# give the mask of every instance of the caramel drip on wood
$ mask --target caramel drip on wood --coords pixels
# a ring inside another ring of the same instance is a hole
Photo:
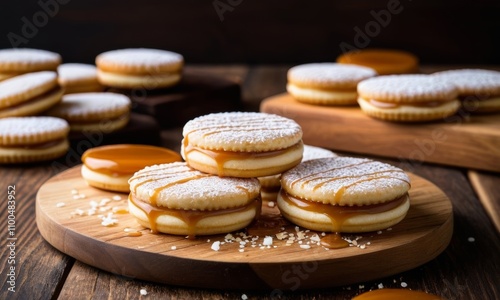
[[[372,290],[359,295],[353,298],[352,300],[398,300],[402,299],[409,300],[444,300],[439,296],[435,295],[426,293],[422,291],[409,290],[405,289],[393,289],[383,288],[385,289]]]
[[[248,210],[257,209],[261,206],[260,198],[257,198],[246,205],[238,207],[208,211],[192,210],[172,209],[161,207],[146,203],[137,199],[130,193],[129,198],[131,203],[147,215],[151,231],[154,233],[158,233],[157,226],[157,218],[163,215],[167,215],[178,218],[186,223],[188,227],[188,238],[194,238],[196,234],[196,226],[199,221],[205,218],[224,215],[234,213],[244,212]],[[257,210],[256,216],[258,216],[258,212]]]
[[[330,249],[337,249],[344,248],[349,246],[349,244],[347,241],[343,240],[341,234],[337,232],[333,232],[335,233],[328,234],[321,238],[320,240],[320,244],[324,247]]]

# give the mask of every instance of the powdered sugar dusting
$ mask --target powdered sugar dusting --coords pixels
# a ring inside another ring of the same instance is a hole
[[[114,50],[102,53],[97,58],[97,62],[101,61],[107,63],[117,64],[129,66],[146,66],[153,67],[157,65],[167,65],[179,63],[183,61],[183,56],[177,53],[169,51],[157,49],[137,48],[126,49]]]
[[[247,204],[258,196],[260,191],[260,185],[257,179],[253,178],[246,179],[242,178],[220,177],[203,173],[191,168],[184,162],[175,162],[173,163],[150,166],[143,169],[135,173],[129,180],[131,191],[145,201],[154,197],[158,206],[163,206],[168,208],[206,210],[221,209],[241,206]]]
[[[63,96],[62,102],[56,106],[49,110],[48,114],[55,116],[69,118],[83,117],[92,114],[96,114],[111,111],[121,111],[130,107],[131,101],[127,96],[114,93],[80,93],[76,94],[71,94]]]
[[[59,118],[42,116],[35,116],[31,117],[13,117],[0,119],[0,140],[1,144],[9,144],[13,139],[22,138],[33,136],[33,142],[37,143],[37,135],[42,135],[44,136],[48,134],[59,133],[67,133],[69,130],[69,124],[64,120]]]
[[[297,143],[302,139],[302,131],[300,126],[293,120],[273,114],[250,112],[229,112],[227,113],[216,113],[203,116],[194,119],[186,123],[183,130],[183,136],[189,140],[189,143],[199,146],[203,146],[208,148],[217,147],[223,150],[231,150],[235,148],[245,151],[263,150],[264,151],[283,148],[283,142],[286,148]],[[247,150],[250,146],[251,150]]]
[[[420,74],[414,74],[410,75],[394,75],[380,76],[362,81],[358,84],[357,90],[361,97],[368,99],[373,98],[377,100],[391,100],[396,102],[405,100],[412,101],[439,100],[451,100],[456,99],[458,91],[454,85],[445,80],[435,76]]]
[[[57,73],[50,71],[43,71],[39,72],[35,72],[17,76],[0,82],[0,106],[4,106],[2,104],[10,105],[10,103],[5,103],[10,101],[9,98],[14,97],[26,93],[31,90],[39,88],[52,82],[54,82],[54,86],[56,85]],[[48,87],[47,90],[53,87]]]
[[[292,169],[282,174],[281,182],[285,190],[290,193],[308,200],[343,205],[361,205],[369,203],[373,204],[392,200],[406,193],[410,187],[410,180],[404,171],[391,165],[367,159],[344,157],[334,157],[311,160],[304,162]]]
[[[491,70],[477,69],[461,69],[457,70],[453,70],[438,72],[431,75],[450,81],[453,84],[457,86],[461,93],[476,93],[487,92],[500,93],[500,72]]]
[[[293,67],[288,71],[288,76],[289,80],[303,82],[301,81],[326,84],[339,84],[344,85],[349,84],[353,87],[356,87],[356,84],[360,81],[372,77],[376,75],[376,71],[370,68],[359,66],[334,63],[313,63],[309,64],[306,64]]]
[[[7,49],[0,49],[0,64],[11,63],[29,64],[32,63],[42,63],[59,62],[61,59],[60,55],[56,53],[44,50],[37,49],[23,48],[11,48]]]
[[[63,64],[58,67],[59,80],[64,82],[67,81],[72,81],[80,79],[84,79],[91,80],[97,78],[97,68],[93,65],[77,63],[66,63],[68,64]]]
[[[303,157],[302,161],[306,161],[319,158],[336,157],[337,155],[333,152],[327,149],[322,148],[308,145],[304,145]]]

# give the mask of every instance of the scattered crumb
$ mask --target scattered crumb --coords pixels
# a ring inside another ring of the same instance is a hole
[[[309,245],[300,245],[300,248],[305,249],[309,249],[312,247]]]
[[[408,286],[406,282],[401,282],[401,287],[406,288]]]
[[[274,208],[275,206],[275,202],[271,201],[269,201],[267,205],[268,205],[268,207]]]
[[[247,300],[248,298],[249,297],[245,294],[242,294],[241,297],[242,300]]]
[[[376,232],[378,233],[376,234],[382,234],[382,231],[380,230]]]
[[[147,295],[148,294],[146,289],[145,288],[141,288],[143,289],[140,289],[140,295],[143,296]]]
[[[392,227],[390,227],[386,229],[388,230],[386,231],[391,231],[392,229]]]
[[[175,246],[171,246],[171,250],[176,250],[178,248]]]
[[[364,285],[359,285],[358,288],[360,289],[364,289]]]
[[[384,287],[383,283],[379,283],[381,284],[378,284],[378,288],[381,289],[385,288]]]
[[[467,238],[468,242],[472,242],[470,243],[475,242],[475,238],[474,237],[469,237],[468,240]]]
[[[273,238],[271,236],[267,236],[264,238],[263,245],[268,246],[272,245],[273,243]]]
[[[215,251],[219,251],[221,242],[220,241],[216,241],[212,244],[211,249]]]
[[[61,208],[59,207],[64,207],[65,205],[65,203],[64,202],[60,202],[56,204],[56,207]]]
[[[115,195],[111,198],[115,201],[119,201],[122,200],[122,197],[118,195]]]

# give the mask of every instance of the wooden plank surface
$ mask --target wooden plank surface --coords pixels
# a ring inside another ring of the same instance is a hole
[[[297,101],[285,93],[265,99],[261,105],[261,111],[278,114],[295,120],[300,124],[303,130],[303,138],[306,143],[331,149],[356,153],[389,157],[399,159],[402,164],[410,164],[414,161],[421,161],[477,169],[500,172],[500,117],[494,114],[477,116],[469,115],[467,120],[456,117],[451,117],[442,121],[414,124],[408,124],[380,121],[366,115],[357,107],[328,107],[304,104]]]
[[[498,232],[500,233],[500,175],[491,173],[468,170],[468,177],[473,187],[477,194],[479,199],[483,205],[487,213],[495,225]]]
[[[311,249],[303,249],[296,243],[288,247],[285,240],[279,240],[272,234],[274,239],[272,248],[262,248],[263,237],[256,239],[256,246],[251,247],[250,243],[239,253],[240,243],[226,241],[225,234],[188,240],[183,236],[152,234],[137,224],[133,216],[126,214],[113,214],[117,221],[117,226],[102,227],[98,214],[105,215],[117,206],[126,207],[127,195],[107,192],[88,186],[80,175],[80,167],[77,166],[54,177],[42,185],[37,195],[37,226],[43,237],[57,249],[88,264],[120,275],[158,282],[185,286],[227,289],[283,289],[294,285],[280,279],[286,278],[286,271],[295,267],[309,264],[314,266],[314,275],[302,284],[302,288],[323,288],[354,283],[381,278],[419,266],[432,259],[445,249],[451,237],[453,224],[451,202],[437,187],[417,176],[411,175],[412,187],[410,191],[411,207],[405,219],[394,227],[390,232],[347,235],[360,237],[358,244],[365,244],[366,248],[352,247],[328,251],[312,242]],[[85,215],[92,201],[99,203],[106,198],[111,201],[103,204],[93,215]],[[124,232],[125,227],[141,231],[141,236],[131,237]],[[225,242],[219,251],[213,251],[210,247],[214,241]],[[296,234],[293,223],[285,226],[287,232]],[[77,191],[77,195],[86,195],[83,199],[73,199],[73,191]],[[210,272],[196,272],[207,267],[211,268]],[[77,210],[81,210],[84,215],[80,216]],[[111,200],[117,196],[122,200]],[[255,236],[244,240],[254,240]],[[213,277],[215,273],[224,275]],[[385,257],[392,257],[386,262]],[[304,239],[305,244],[310,239]]]

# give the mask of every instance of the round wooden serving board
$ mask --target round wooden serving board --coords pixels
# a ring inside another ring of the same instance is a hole
[[[292,290],[310,288],[322,288],[350,284],[377,279],[412,269],[433,259],[446,248],[451,238],[453,225],[452,203],[439,188],[423,178],[410,174],[412,185],[410,192],[411,208],[403,221],[388,230],[357,235],[345,235],[352,240],[357,238],[356,245],[346,248],[328,250],[309,239],[317,232],[307,232],[290,224],[285,226],[285,232],[297,234],[296,230],[302,231],[307,237],[286,246],[287,239],[280,240],[273,235],[273,246],[262,246],[264,237],[253,238],[234,233],[227,237],[223,235],[201,237],[191,240],[185,237],[150,233],[148,229],[143,228],[127,213],[113,214],[117,224],[108,227],[101,224],[100,214],[107,216],[114,206],[126,206],[126,194],[113,193],[89,187],[80,175],[80,165],[55,176],[42,185],[37,194],[36,207],[36,222],[41,235],[53,246],[64,253],[94,267],[124,276],[161,283],[194,287],[232,289],[261,289]],[[127,234],[126,230],[139,230],[143,235],[134,237]],[[98,207],[94,215],[86,215],[92,204]],[[221,242],[219,251],[214,251],[211,247],[216,240]],[[243,246],[237,238],[249,241]]]

